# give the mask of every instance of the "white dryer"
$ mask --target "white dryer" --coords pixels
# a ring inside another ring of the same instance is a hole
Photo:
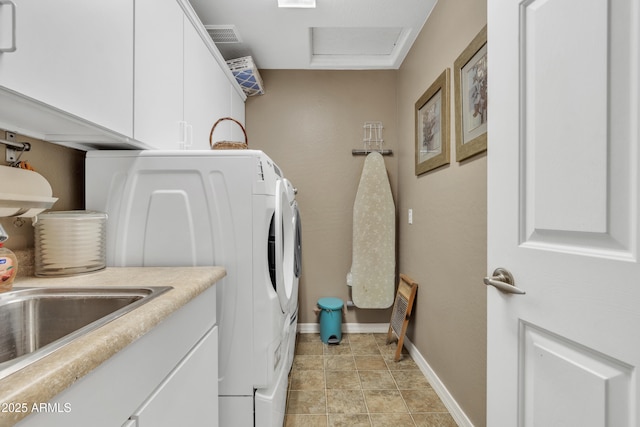
[[[299,242],[296,238],[299,222],[291,195],[291,186],[273,161],[263,152],[255,150],[214,150],[210,151],[95,151],[86,153],[86,208],[107,212],[107,264],[111,266],[191,266],[218,265],[226,267],[227,275],[217,286],[219,337],[219,423],[224,426],[282,426],[284,417],[288,374],[292,358],[292,344],[295,340],[299,267],[296,257]]]

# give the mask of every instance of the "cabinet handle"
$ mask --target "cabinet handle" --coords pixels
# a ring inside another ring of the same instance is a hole
[[[187,141],[186,142],[187,132],[187,122],[185,121],[179,121],[178,124],[178,141],[177,141],[179,149],[184,150],[182,149],[186,149],[186,145]]]
[[[11,43],[9,47],[4,48],[0,48],[0,52],[12,52],[16,51],[16,6],[14,2],[10,0],[0,0],[0,6],[7,5],[11,7]]]
[[[137,417],[133,416],[131,418],[124,423],[121,427],[137,427],[138,425],[137,421]]]
[[[179,149],[184,150],[188,149],[192,145],[193,141],[193,126],[185,121],[178,122],[179,128],[179,136],[178,145]]]
[[[193,127],[191,124],[187,124],[186,127],[185,143],[185,147],[188,148],[192,146],[193,144]]]

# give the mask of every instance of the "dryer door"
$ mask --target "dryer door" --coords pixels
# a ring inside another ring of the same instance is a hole
[[[275,258],[276,280],[276,289],[283,312],[289,312],[291,300],[293,296],[294,278],[294,244],[295,240],[294,223],[294,217],[290,202],[287,195],[286,186],[281,179],[276,182],[275,219]]]
[[[292,204],[293,224],[294,243],[293,266],[294,270],[292,291],[292,295],[290,299],[290,312],[294,313],[298,305],[298,297],[299,279],[301,275],[302,265],[302,245],[301,238],[302,240],[301,220],[297,202],[294,200]]]

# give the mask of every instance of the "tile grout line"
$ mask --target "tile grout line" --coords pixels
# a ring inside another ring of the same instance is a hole
[[[360,386],[360,390],[368,419],[371,426],[373,426],[373,422],[371,418],[371,412],[367,403],[367,400],[364,391],[364,389],[360,375],[360,371],[356,362],[355,358],[355,354],[353,353],[353,349],[351,348],[351,352],[354,359],[354,365],[356,374],[358,378],[358,381]]]
[[[324,413],[327,427],[329,427],[329,395],[327,385],[327,358],[326,360],[327,355],[325,352],[325,344],[320,340],[322,348],[322,365],[324,381],[325,410]]]
[[[325,406],[325,412],[326,426],[329,427],[328,401],[329,395],[328,397],[327,379],[327,375],[326,362],[324,348],[324,342],[323,344],[322,364],[323,370],[324,384]]]
[[[387,363],[387,359],[384,358],[385,353],[382,351],[387,349],[381,349],[379,343],[376,339],[376,343],[385,363],[388,372],[391,377],[407,411],[414,426],[418,426],[403,395],[401,391],[397,381],[395,377],[392,373],[390,363]]]

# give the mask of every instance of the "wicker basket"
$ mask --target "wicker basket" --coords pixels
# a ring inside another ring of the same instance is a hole
[[[211,130],[209,140],[211,149],[248,149],[248,140],[246,131],[243,125],[238,121],[230,117],[223,117],[216,121]],[[243,132],[245,140],[244,142],[226,141],[218,141],[214,143],[212,140],[212,137],[215,129],[218,124],[227,120],[232,121],[239,125]]]

